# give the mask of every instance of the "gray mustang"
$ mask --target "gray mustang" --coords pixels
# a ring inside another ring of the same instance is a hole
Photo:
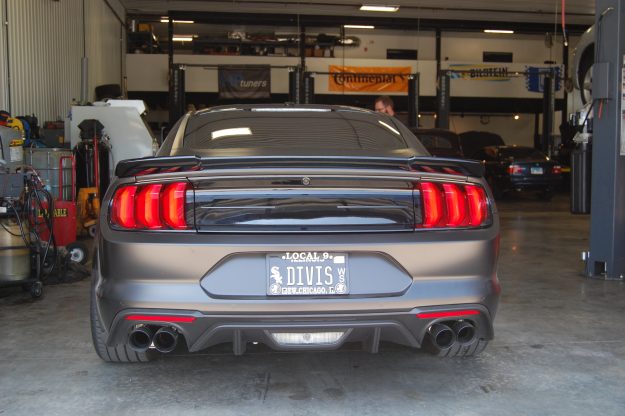
[[[277,350],[333,350],[348,342],[358,342],[368,351],[377,353],[381,340],[427,349],[441,356],[471,356],[481,352],[493,336],[493,323],[500,292],[497,271],[499,236],[498,216],[479,162],[432,157],[406,127],[391,117],[352,107],[289,104],[224,106],[185,114],[172,130],[155,157],[120,162],[102,205],[91,292],[91,322],[94,347],[104,361],[137,363],[174,350],[195,352],[220,343],[231,343],[235,355],[243,354],[249,342],[259,342]]]

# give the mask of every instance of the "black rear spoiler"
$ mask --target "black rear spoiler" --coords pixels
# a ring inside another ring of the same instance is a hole
[[[371,169],[398,169],[412,171],[442,173],[479,177],[483,176],[485,167],[478,161],[472,160],[431,157],[427,156],[406,158],[394,157],[328,156],[295,156],[211,157],[202,158],[197,156],[173,156],[169,157],[153,157],[125,160],[118,163],[114,174],[119,177],[139,176],[160,173],[193,171],[234,167],[302,167],[308,164],[312,167],[355,167]]]

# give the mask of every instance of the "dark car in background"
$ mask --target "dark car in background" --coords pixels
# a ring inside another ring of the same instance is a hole
[[[261,343],[277,350],[330,350],[354,341],[370,352],[377,352],[382,340],[417,348],[426,347],[439,356],[470,356],[480,353],[492,337],[500,290],[497,275],[499,235],[498,215],[479,162],[433,158],[402,123],[389,116],[346,106],[274,105],[227,106],[187,113],[173,128],[155,157],[120,162],[103,202],[93,264],[91,315],[92,338],[98,356],[109,362],[147,361],[159,354],[199,350],[229,342],[235,355],[243,354],[250,343]]]
[[[411,129],[411,130],[428,151],[431,155],[439,157],[462,158],[464,157],[461,149],[459,136],[454,132],[443,129]]]
[[[553,197],[554,190],[558,188],[562,180],[562,170],[560,165],[552,160],[544,153],[534,148],[521,146],[488,146],[474,153],[473,158],[482,161],[485,167],[485,176],[491,187],[493,193],[497,198],[514,191],[537,191],[542,199],[549,200]]]
[[[476,159],[475,154],[487,146],[503,146],[506,144],[501,136],[495,133],[480,131],[467,131],[459,134],[460,146],[463,156],[470,159]]]

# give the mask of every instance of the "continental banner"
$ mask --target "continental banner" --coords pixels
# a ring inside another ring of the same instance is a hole
[[[408,78],[412,71],[412,67],[360,67],[329,65],[328,90],[332,92],[372,92],[376,93],[389,92],[407,92],[408,88]]]
[[[219,99],[266,99],[270,98],[270,65],[260,65],[258,66],[219,66],[218,76],[219,78]]]

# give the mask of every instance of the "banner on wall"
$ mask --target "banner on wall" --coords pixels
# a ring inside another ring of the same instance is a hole
[[[481,81],[494,81],[498,82],[505,81],[510,81],[511,75],[509,72],[508,67],[502,66],[483,64],[451,64],[448,69],[451,71],[457,71],[450,73],[450,79],[457,79]]]
[[[544,92],[544,83],[545,75],[551,73],[549,72],[553,69],[555,77],[555,91],[559,91],[561,88],[561,75],[560,67],[540,67],[526,66],[525,81],[526,79],[526,87],[528,91],[541,93]]]
[[[377,93],[390,92],[407,92],[408,88],[408,79],[412,71],[412,67],[361,67],[329,65],[328,90],[332,92],[373,92]]]
[[[218,74],[219,94],[219,99],[266,99],[270,98],[270,65],[255,65],[253,66],[219,66]]]

